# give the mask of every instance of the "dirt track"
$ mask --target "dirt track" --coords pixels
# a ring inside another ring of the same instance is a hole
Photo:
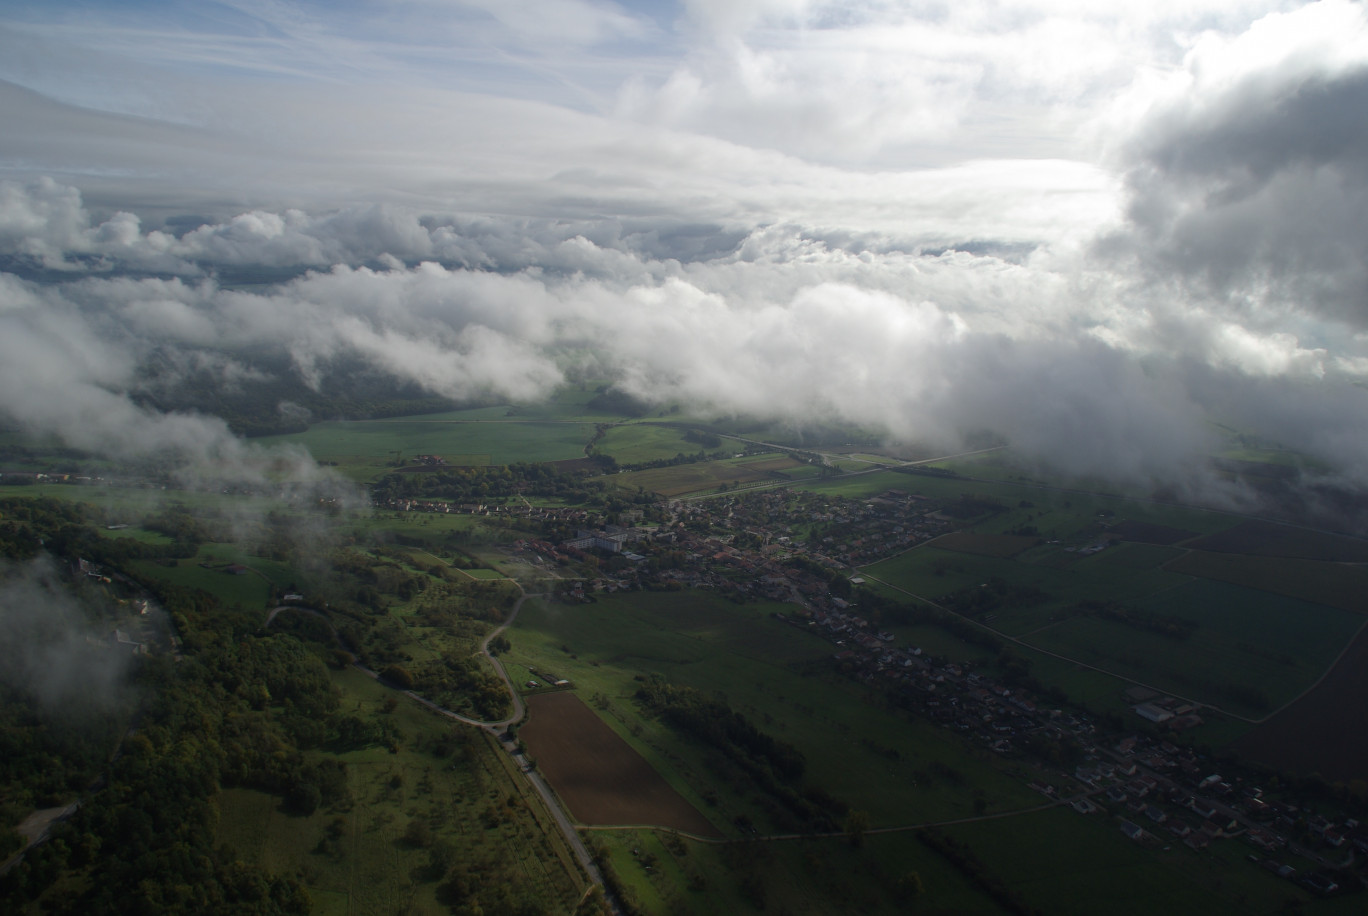
[[[659,825],[702,836],[720,835],[704,816],[678,793],[643,758],[570,691],[534,696],[527,700],[531,718],[519,733],[540,770],[579,822],[590,825]]]

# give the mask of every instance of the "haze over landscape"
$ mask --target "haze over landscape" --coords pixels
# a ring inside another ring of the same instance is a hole
[[[538,401],[569,377],[607,378],[638,398],[812,424],[840,418],[893,437],[952,446],[985,429],[1055,470],[1198,491],[1219,422],[1266,445],[1296,446],[1325,474],[1365,483],[1368,429],[1365,236],[1368,27],[1359,3],[1158,3],[1131,10],[1063,2],[912,4],[787,1],[624,4],[555,0],[522,4],[395,2],[373,4],[6,2],[0,32],[0,259],[0,408],[8,418],[82,448],[219,457],[238,448],[215,419],[153,412],[133,400],[140,368],[155,352],[233,385],[257,371],[222,352],[284,346],[302,379],[341,354],[440,396]]]
[[[1026,916],[1358,916],[1368,877],[1368,12],[1352,0],[1162,0],[1132,7],[1069,0],[0,0],[0,910],[6,913],[482,916],[981,913]]]

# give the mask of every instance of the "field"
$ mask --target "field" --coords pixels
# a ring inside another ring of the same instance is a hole
[[[527,461],[549,461],[582,457],[594,430],[591,423],[554,420],[486,419],[442,419],[442,414],[429,417],[358,421],[333,421],[316,424],[304,433],[255,439],[263,445],[303,445],[318,461],[335,462],[341,471],[357,479],[366,479],[392,469],[397,458],[426,454],[442,456],[452,464],[493,465]]]
[[[1259,556],[1314,559],[1332,562],[1361,563],[1368,562],[1368,541],[1261,521],[1247,521],[1219,533],[1210,535],[1185,546],[1198,550]]]
[[[716,828],[661,778],[641,756],[597,717],[572,691],[538,695],[528,699],[529,721],[518,731],[541,770],[574,817],[583,823],[598,825],[659,825],[702,836],[718,836]]]
[[[842,838],[816,838],[772,843],[752,842],[720,846],[638,830],[595,830],[590,841],[601,849],[630,900],[641,912],[681,914],[824,913],[898,914],[908,912],[982,914],[1005,913],[951,866],[917,842],[912,833],[869,835],[857,850]]]
[[[989,866],[991,873],[1041,912],[1063,916],[1105,913],[1120,916],[1148,916],[1155,913],[1230,916],[1281,912],[1288,902],[1305,902],[1308,896],[1293,885],[1253,868],[1236,856],[1231,862],[1213,853],[1197,853],[1177,842],[1160,850],[1142,850],[1118,830],[1116,820],[1101,813],[1085,817],[1067,809],[1053,809],[1019,817],[946,828],[946,834],[964,843]]]
[[[1355,614],[1227,584],[1196,580],[1135,603],[1138,609],[1189,622],[1195,627],[1185,639],[1166,636],[1110,620],[1078,616],[1033,633],[1025,638],[1032,645],[1147,683],[1157,688],[1219,706],[1246,717],[1261,717],[1307,688],[1328,667],[1362,622]]]
[[[598,452],[611,456],[621,464],[629,464],[672,458],[681,453],[692,454],[703,448],[699,443],[688,441],[685,437],[686,430],[646,423],[628,423],[612,426],[595,445]]]
[[[1112,527],[1110,531],[1125,540],[1155,545],[1172,545],[1197,536],[1196,532],[1185,529],[1130,519]],[[1220,537],[1219,533],[1208,537]]]
[[[942,537],[902,555],[862,568],[864,575],[932,601],[1001,580],[1031,599],[1009,600],[979,619],[988,626],[1026,645],[1252,719],[1259,719],[1301,693],[1321,675],[1352,636],[1362,619],[1352,612],[1363,609],[1368,574],[1356,567],[1310,560],[1208,553],[1150,543],[1125,542],[1089,556],[1067,546],[1099,543],[1106,532],[1118,529],[1157,542],[1172,542],[1201,530],[1189,511],[1129,505],[1123,501],[1100,507],[1070,494],[1067,508],[1059,495],[1007,509],[975,530]],[[1050,664],[1061,689],[1093,708],[1125,713],[1121,681],[1114,682],[1109,697],[1098,691],[1098,681]],[[1037,523],[1041,514],[1074,514],[1060,542],[1018,549],[1030,539],[982,531]],[[1081,601],[1131,608],[1130,618],[1077,610]],[[1309,539],[1301,543],[1344,552],[1346,539]],[[1285,527],[1266,525],[1270,545],[1289,544]],[[1239,535],[1251,544],[1258,529]],[[1162,633],[1165,619],[1177,625]],[[1171,514],[1183,525],[1169,524]]]
[[[954,532],[938,538],[934,545],[938,549],[992,557],[1011,558],[1037,544],[1038,538],[1009,535],[977,534],[966,532]]]
[[[1333,782],[1361,782],[1368,777],[1368,677],[1368,631],[1361,632],[1336,665],[1316,688],[1240,739],[1234,745],[1236,749],[1270,765],[1304,775],[1314,772]]]
[[[1166,566],[1171,571],[1244,585],[1297,599],[1357,612],[1368,612],[1368,572],[1359,567],[1314,560],[1192,551]]]
[[[614,475],[608,479],[620,489],[635,490],[639,487],[667,498],[714,490],[722,486],[742,485],[787,479],[786,472],[807,467],[803,463],[786,454],[769,454],[744,458],[687,464]]]
[[[831,643],[770,617],[788,606],[759,603],[737,605],[704,591],[688,593],[638,593],[600,598],[596,604],[573,606],[527,602],[510,637],[514,648],[504,657],[521,665],[553,670],[574,682],[580,695],[603,700],[602,718],[719,828],[735,834],[738,815],[764,831],[783,832],[781,815],[744,774],[733,774],[712,751],[679,735],[636,704],[637,675],[659,674],[671,683],[725,696],[731,707],[777,738],[794,745],[808,760],[804,780],[869,813],[876,827],[966,816],[973,811],[972,787],[985,793],[995,811],[1034,805],[1036,796],[996,769],[986,754],[969,750],[945,731],[872,703],[866,690],[839,676],[822,674],[832,651]]]
[[[246,610],[265,609],[272,587],[281,588],[293,581],[293,574],[288,566],[273,560],[248,555],[242,548],[229,544],[203,544],[194,558],[168,561],[133,561],[132,567],[147,575],[185,587],[201,589],[217,597],[227,605],[240,607]],[[229,565],[244,565],[248,571],[242,574],[234,574],[227,571]]]

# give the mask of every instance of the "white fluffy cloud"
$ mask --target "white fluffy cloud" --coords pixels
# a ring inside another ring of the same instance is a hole
[[[144,411],[130,395],[149,352],[232,385],[252,381],[233,348],[283,347],[300,377],[314,381],[338,354],[441,395],[538,399],[586,358],[636,394],[803,422],[842,417],[904,437],[947,439],[989,427],[1053,466],[1135,480],[1190,480],[1216,420],[1302,447],[1363,480],[1368,408],[1358,383],[1368,372],[1367,136],[1368,30],[1362,6],[1344,1],[1167,2],[1123,8],[1066,0],[926,4],[768,0],[642,8],[588,0],[545,0],[534,22],[479,1],[328,10],[301,2],[239,5],[231,27],[180,18],[162,32],[117,5],[93,5],[89,25],[58,24],[38,5],[0,34],[0,102],[12,130],[0,133],[0,209],[0,411],[34,428],[128,453],[160,446],[223,462],[253,457],[214,420]],[[289,278],[242,292],[224,278]]]

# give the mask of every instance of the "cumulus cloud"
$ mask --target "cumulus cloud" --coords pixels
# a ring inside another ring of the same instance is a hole
[[[800,428],[827,421],[854,422],[899,440],[933,441],[951,447],[986,429],[1006,437],[1027,457],[1059,470],[1148,484],[1206,486],[1202,461],[1216,444],[1207,421],[1239,415],[1246,429],[1277,439],[1299,441],[1357,475],[1348,444],[1363,436],[1304,437],[1304,400],[1326,390],[1341,411],[1352,406],[1351,366],[1368,356],[1364,341],[1344,341],[1335,350],[1304,348],[1294,334],[1244,327],[1220,312],[1171,310],[1151,291],[1098,272],[1080,250],[925,250],[879,233],[826,235],[790,225],[765,227],[690,261],[646,254],[662,240],[599,223],[522,233],[517,223],[485,219],[424,229],[424,238],[476,267],[427,261],[373,268],[338,265],[259,290],[228,289],[210,280],[89,276],[45,285],[0,274],[4,355],[0,407],[10,418],[79,446],[130,455],[168,449],[203,466],[291,464],[301,474],[307,457],[261,452],[231,437],[215,418],[154,413],[137,406],[138,367],[155,358],[175,373],[210,373],[223,386],[251,383],[254,373],[230,354],[283,347],[300,377],[316,385],[329,362],[342,355],[439,395],[532,401],[548,397],[587,356],[621,388],[654,403],[684,403],[698,410],[779,418]],[[337,220],[253,213],[253,225],[319,227]],[[424,226],[427,220],[407,215],[400,224]]]
[[[188,66],[176,41],[132,27],[111,7],[96,28],[30,26],[0,35],[0,50],[20,51],[29,37],[67,54],[0,54],[0,103],[15,128],[0,135],[9,180],[0,189],[0,412],[32,428],[130,456],[163,449],[198,464],[269,463],[213,419],[140,408],[145,365],[157,360],[166,379],[208,376],[224,387],[255,382],[246,353],[266,346],[288,354],[288,371],[317,386],[339,356],[440,395],[536,401],[586,365],[643,398],[806,423],[841,418],[899,438],[955,440],[991,428],[1032,458],[1069,471],[1148,483],[1198,480],[1215,420],[1268,440],[1297,444],[1359,481],[1367,420],[1361,396],[1368,360],[1363,104],[1368,92],[1363,9],[1344,1],[1161,2],[1125,9],[1055,0],[937,4],[690,0],[673,21],[590,0],[546,0],[532,26],[476,0],[455,5],[414,2],[326,17],[308,3],[253,6],[230,34],[194,34],[206,55]],[[79,89],[53,61],[76,61],[73,41],[104,51],[90,71],[117,75],[102,94]],[[575,55],[557,54],[549,34],[562,30]],[[234,289],[242,278],[280,282]]]
[[[1196,295],[1220,299],[1254,323],[1268,316],[1310,312],[1361,329],[1368,320],[1368,249],[1365,216],[1368,209],[1368,20],[1360,4],[1327,0],[1288,13],[1269,15],[1238,36],[1207,35],[1196,43],[1181,68],[1164,79],[1145,83],[1117,104],[1118,116],[1134,119],[1116,153],[1127,170],[1128,227],[1110,240],[1115,250],[1134,256],[1152,275],[1181,277]]]

